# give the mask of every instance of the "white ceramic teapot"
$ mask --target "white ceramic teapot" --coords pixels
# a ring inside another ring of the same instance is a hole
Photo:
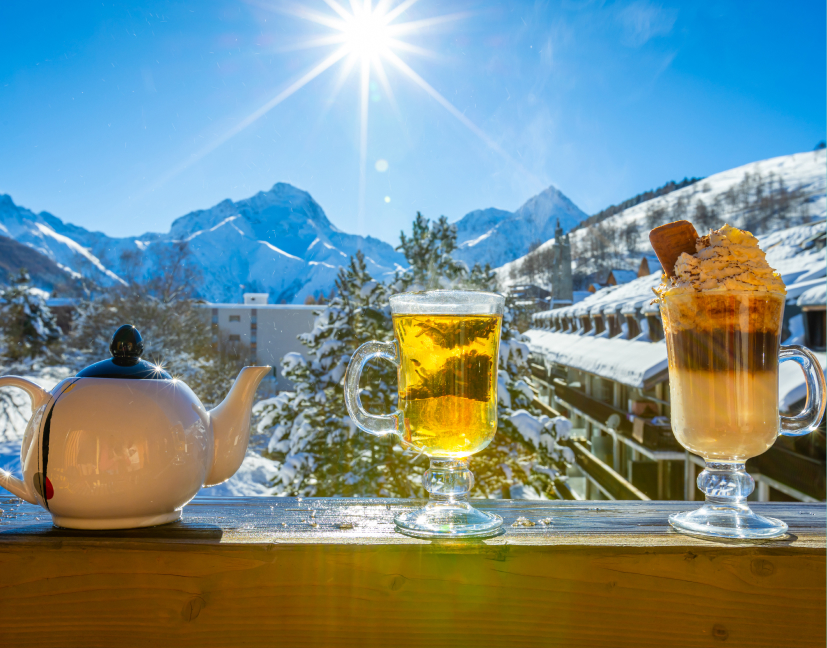
[[[73,377],[61,381],[50,393],[24,377],[0,376],[0,386],[15,386],[25,391],[32,399],[32,413],[21,447],[22,480],[0,469],[0,485],[22,499],[47,509],[57,526],[82,529],[109,529],[151,526],[178,520],[184,507],[203,485],[216,485],[230,478],[239,469],[246,452],[250,430],[252,401],[258,385],[271,366],[244,367],[223,403],[208,412],[189,387],[153,364],[139,358],[143,351],[141,336],[133,326],[120,326],[111,343],[112,358],[91,365]]]

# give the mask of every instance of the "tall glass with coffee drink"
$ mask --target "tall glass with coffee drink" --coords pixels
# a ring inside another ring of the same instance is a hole
[[[825,377],[815,356],[803,346],[779,346],[785,300],[783,283],[767,264],[752,234],[726,227],[699,240],[697,255],[683,254],[676,265],[677,280],[659,290],[669,365],[672,428],[677,439],[687,450],[705,459],[705,470],[698,476],[698,486],[706,495],[706,504],[699,510],[670,515],[670,523],[679,530],[697,534],[737,538],[769,538],[785,534],[787,526],[784,522],[754,514],[745,501],[754,488],[754,480],[745,471],[745,461],[766,451],[779,435],[805,435],[817,426],[824,412]],[[804,411],[795,417],[779,416],[778,371],[779,361],[795,360],[804,370],[808,396]]]
[[[388,343],[373,341],[362,345],[353,356],[347,371],[345,397],[350,416],[361,429],[376,435],[396,434],[403,444],[431,458],[431,465],[422,482],[432,498],[424,508],[397,516],[395,522],[402,532],[420,537],[483,537],[495,534],[503,523],[500,517],[472,508],[468,502],[468,494],[473,485],[473,476],[467,465],[467,458],[485,448],[494,438],[497,427],[497,384],[498,354],[504,303],[504,298],[498,294],[470,291],[432,291],[396,295],[390,298],[395,340]],[[384,416],[373,416],[363,409],[358,398],[358,386],[362,368],[372,358],[384,358],[398,366],[398,411]]]

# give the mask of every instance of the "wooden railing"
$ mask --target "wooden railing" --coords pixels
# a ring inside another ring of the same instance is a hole
[[[487,540],[428,541],[409,538],[394,532],[393,514],[416,505],[411,500],[254,498],[197,499],[185,508],[182,522],[148,529],[101,532],[54,529],[46,512],[12,498],[0,500],[0,641],[6,646],[162,647],[209,646],[510,647],[514,646],[641,647],[747,646],[754,648],[825,646],[825,507],[821,504],[756,503],[755,511],[787,520],[791,533],[777,542],[719,542],[676,534],[667,523],[668,514],[696,505],[678,502],[481,501],[476,504],[505,518],[504,534]]]
[[[560,442],[561,444],[571,448],[574,453],[576,463],[590,481],[608,498],[614,500],[647,500],[651,499],[611,467],[593,454],[586,448],[584,439],[572,438]],[[561,416],[561,413],[542,402],[539,398],[535,398],[532,404],[550,417]],[[559,483],[555,482],[555,487],[559,493],[562,489]],[[567,497],[564,494],[563,499],[574,499],[574,497]],[[567,492],[573,492],[565,486]]]

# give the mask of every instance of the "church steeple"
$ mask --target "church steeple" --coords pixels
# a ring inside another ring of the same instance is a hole
[[[563,231],[560,222],[559,218],[558,217],[556,221],[555,234],[555,242],[558,242],[562,236],[563,235]]]
[[[572,286],[571,253],[571,248],[568,235],[564,235],[560,222],[558,217],[556,224],[553,248],[552,293],[553,299],[559,302],[571,302],[573,297]]]

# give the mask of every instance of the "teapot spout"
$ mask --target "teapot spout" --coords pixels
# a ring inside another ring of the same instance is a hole
[[[226,398],[215,408],[209,412],[214,438],[214,457],[213,464],[205,482],[206,487],[219,484],[230,478],[240,467],[245,456],[250,433],[252,404],[256,390],[261,381],[271,370],[271,366],[251,366],[242,369]]]

